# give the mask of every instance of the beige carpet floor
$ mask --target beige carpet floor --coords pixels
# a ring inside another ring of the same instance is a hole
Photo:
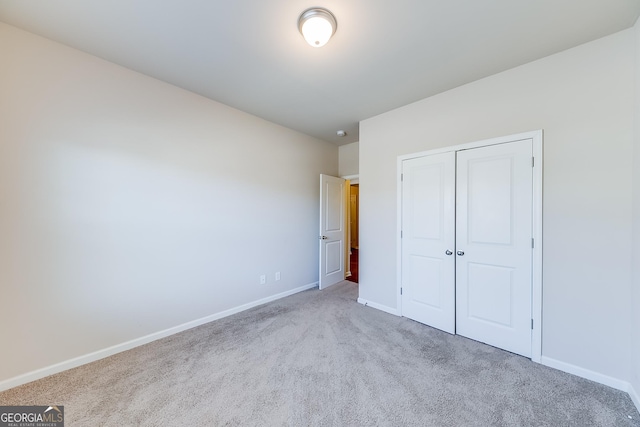
[[[326,290],[309,290],[193,329],[105,359],[0,393],[0,405],[65,405],[66,426],[483,426],[640,426],[640,416],[627,394],[532,362],[522,357],[464,338],[447,334],[404,318],[396,317],[356,303],[358,284],[344,282]]]

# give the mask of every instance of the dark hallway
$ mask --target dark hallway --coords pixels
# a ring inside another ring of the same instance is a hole
[[[347,279],[348,281],[352,281],[353,282],[358,283],[358,249],[352,248],[351,251],[350,266],[350,270],[351,274]]]

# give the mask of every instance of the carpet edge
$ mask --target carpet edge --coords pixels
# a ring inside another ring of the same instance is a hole
[[[544,365],[564,372],[584,378],[628,393],[630,389],[630,383],[626,381],[575,365],[557,360],[546,356],[542,356],[540,363]]]
[[[362,298],[357,298],[357,302],[365,306],[371,307],[396,316],[400,316],[400,314],[398,310],[384,305],[373,302],[367,300]]]
[[[627,390],[629,395],[631,399],[635,405],[639,413],[640,411],[640,395],[636,389],[635,389],[631,383],[629,383],[628,390]]]
[[[80,366],[129,350],[134,348],[202,325],[249,309],[267,303],[319,286],[317,281],[306,285],[283,292],[210,315],[169,328],[99,350],[42,368],[35,370],[4,380],[0,381],[0,392]]]

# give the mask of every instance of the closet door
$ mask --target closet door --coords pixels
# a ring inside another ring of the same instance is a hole
[[[402,161],[402,168],[402,258],[401,274],[402,292],[401,299],[402,315],[450,333],[455,333],[455,258],[453,254],[455,239],[454,229],[455,223],[455,153],[451,152]]]
[[[527,357],[531,357],[532,253],[532,140],[525,140],[457,152],[456,251],[456,330],[459,334]]]

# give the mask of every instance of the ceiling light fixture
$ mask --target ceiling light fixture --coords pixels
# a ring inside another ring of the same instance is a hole
[[[337,28],[337,22],[333,14],[325,8],[312,8],[304,11],[300,16],[298,20],[299,30],[309,45],[316,47],[321,47],[325,45],[333,35]]]
[[[338,130],[336,133],[338,137],[345,137],[347,135],[346,131],[342,130]]]

